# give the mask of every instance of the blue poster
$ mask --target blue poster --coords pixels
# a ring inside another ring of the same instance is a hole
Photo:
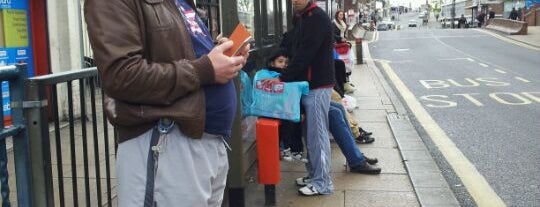
[[[528,8],[529,8],[535,4],[540,4],[540,0],[526,0],[525,3],[525,7]]]
[[[27,63],[28,76],[32,77],[34,73],[33,62],[33,57],[31,31],[29,1],[27,0],[0,0],[0,66],[12,65],[20,63]],[[4,125],[6,126],[11,124],[11,117],[9,93],[9,86],[7,82],[2,82],[2,101],[4,117]]]

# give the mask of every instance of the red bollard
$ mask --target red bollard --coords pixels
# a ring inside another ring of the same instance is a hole
[[[279,142],[279,120],[270,119],[264,118],[258,118],[256,125],[256,132],[257,150],[259,173],[259,183],[267,185],[274,185],[278,184],[280,179]]]

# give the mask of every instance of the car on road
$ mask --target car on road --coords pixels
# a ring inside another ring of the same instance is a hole
[[[377,24],[377,31],[387,31],[389,29],[389,25],[385,23],[381,23],[383,22]]]
[[[417,21],[415,19],[411,19],[410,21],[409,19],[408,26],[409,27],[417,27]]]

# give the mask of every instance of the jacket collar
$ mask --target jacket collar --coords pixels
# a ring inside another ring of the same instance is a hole
[[[315,3],[311,1],[310,1],[306,7],[307,8],[305,8],[301,11],[296,14],[297,17],[305,16],[305,14],[306,14],[310,15],[312,10],[316,8],[317,7],[316,3]]]

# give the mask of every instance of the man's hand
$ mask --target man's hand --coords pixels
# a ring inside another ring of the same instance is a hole
[[[249,57],[249,53],[250,47],[251,46],[249,43],[247,44],[239,51],[238,56],[243,56],[245,58],[245,62],[243,64],[245,65]]]
[[[246,62],[247,58],[246,56],[240,56],[228,57],[222,53],[232,47],[233,42],[228,40],[218,45],[212,49],[208,55],[212,63],[214,69],[215,79],[217,83],[222,83],[222,84],[226,83],[231,79],[238,75],[238,73]]]

